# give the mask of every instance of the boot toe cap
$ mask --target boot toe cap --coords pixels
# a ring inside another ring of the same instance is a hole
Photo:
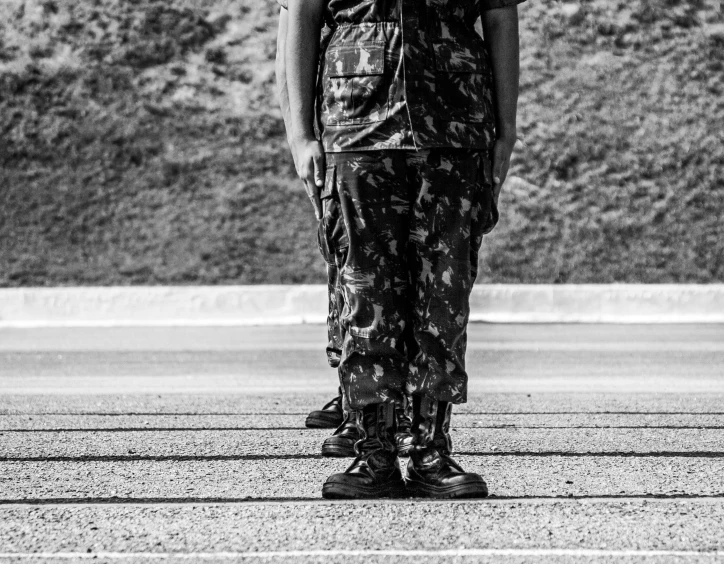
[[[352,437],[336,436],[334,435],[325,439],[322,445],[322,455],[330,457],[351,457],[355,456],[354,446],[356,441]]]
[[[336,428],[343,422],[343,415],[340,413],[332,411],[326,411],[320,410],[311,412],[306,418],[305,425],[308,428]]]
[[[323,498],[334,499],[366,498],[389,497],[400,497],[405,494],[404,483],[401,476],[392,476],[385,480],[375,480],[363,474],[345,473],[337,473],[329,476],[322,488]]]

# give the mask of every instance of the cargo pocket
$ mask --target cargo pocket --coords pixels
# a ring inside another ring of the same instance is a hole
[[[322,107],[322,120],[328,126],[362,125],[387,120],[389,106],[387,80],[385,74],[385,42],[368,42],[352,46],[338,46],[330,47],[325,56],[324,81],[324,93]]]
[[[405,321],[402,313],[405,309],[404,294],[407,282],[402,276],[380,268],[354,269],[346,267],[341,270],[341,282],[344,293],[345,313],[342,323],[346,330],[355,337],[386,343],[394,347],[405,326]]]
[[[423,261],[430,261],[430,271],[424,280],[418,281],[419,293],[419,306],[418,314],[424,328],[437,336],[451,347],[466,327],[469,317],[469,297],[472,286],[474,273],[469,260],[461,260],[439,254],[422,258]]]
[[[320,193],[323,213],[318,225],[317,238],[320,252],[327,263],[334,266],[338,263],[337,257],[345,253],[349,243],[341,212],[336,174],[336,165],[331,165],[326,168],[324,187]]]
[[[447,121],[462,123],[482,123],[494,121],[492,102],[492,70],[485,59],[477,55],[470,49],[466,49],[450,40],[434,42],[435,66],[435,85],[438,102],[442,105],[440,109],[441,117]]]

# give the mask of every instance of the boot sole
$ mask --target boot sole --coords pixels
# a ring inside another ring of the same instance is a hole
[[[444,499],[477,499],[486,498],[488,495],[487,485],[483,482],[478,482],[467,484],[461,484],[444,488],[432,486],[428,484],[421,483],[408,480],[406,484],[407,491],[410,496],[417,497]]]
[[[323,444],[321,451],[322,456],[326,457],[343,458],[353,457],[356,455],[353,447],[350,448],[342,446]]]
[[[366,499],[389,498],[397,498],[406,497],[407,493],[405,489],[404,482],[397,484],[390,484],[383,487],[373,488],[362,488],[360,487],[352,488],[348,485],[333,483],[324,483],[322,490],[322,497],[326,499]]]
[[[327,417],[323,416],[311,415],[306,418],[305,425],[308,428],[332,428],[336,429],[343,421],[343,417],[339,416],[338,417],[332,416]]]

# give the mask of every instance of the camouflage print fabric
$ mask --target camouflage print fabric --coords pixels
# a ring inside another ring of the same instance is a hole
[[[318,84],[318,126],[325,151],[331,152],[448,147],[488,149],[494,140],[493,75],[485,42],[475,30],[475,23],[483,11],[519,4],[522,0],[328,0],[326,14],[332,33],[322,58],[321,79]]]
[[[329,267],[334,266],[339,286],[333,292],[343,304],[338,320],[342,342],[339,370],[343,390],[352,409],[383,401],[401,401],[404,394],[421,394],[435,399],[457,403],[466,401],[467,376],[464,362],[470,291],[477,272],[477,258],[483,235],[491,230],[497,221],[497,210],[492,198],[491,165],[486,151],[435,148],[431,150],[328,153],[325,186],[322,192],[324,213],[319,225],[319,244]]]
[[[341,313],[343,309],[344,301],[340,278],[340,265],[344,263],[346,255],[346,247],[341,247],[337,252],[329,253],[327,244],[320,236],[319,246],[327,264],[328,311],[327,324],[328,341],[326,351],[328,362],[331,367],[337,368],[340,363],[344,335],[340,320]]]
[[[523,0],[327,0],[322,37],[321,65],[317,83],[316,126],[326,152],[359,151],[447,147],[488,149],[494,140],[493,76],[485,41],[475,30],[475,22],[484,11],[520,4]],[[286,8],[287,0],[276,0]]]

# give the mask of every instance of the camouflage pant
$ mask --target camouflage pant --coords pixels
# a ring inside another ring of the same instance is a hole
[[[328,362],[331,367],[336,368],[340,365],[341,358],[342,346],[344,338],[344,333],[340,321],[340,316],[343,309],[344,299],[339,276],[340,270],[336,263],[327,263],[328,314],[327,321],[327,325],[328,341],[326,351]],[[340,256],[340,262],[344,263],[344,256]],[[346,254],[346,248],[341,250]]]
[[[493,202],[488,155],[478,150],[432,149],[415,152],[394,150],[367,152],[328,153],[325,187],[321,195],[325,213],[319,225],[319,247],[328,265],[330,303],[328,356],[332,365],[338,362],[341,385],[351,409],[382,401],[401,401],[404,394],[415,394],[455,403],[466,402],[467,375],[464,362],[470,291],[477,272],[478,253],[483,237],[497,223],[497,210]]]

